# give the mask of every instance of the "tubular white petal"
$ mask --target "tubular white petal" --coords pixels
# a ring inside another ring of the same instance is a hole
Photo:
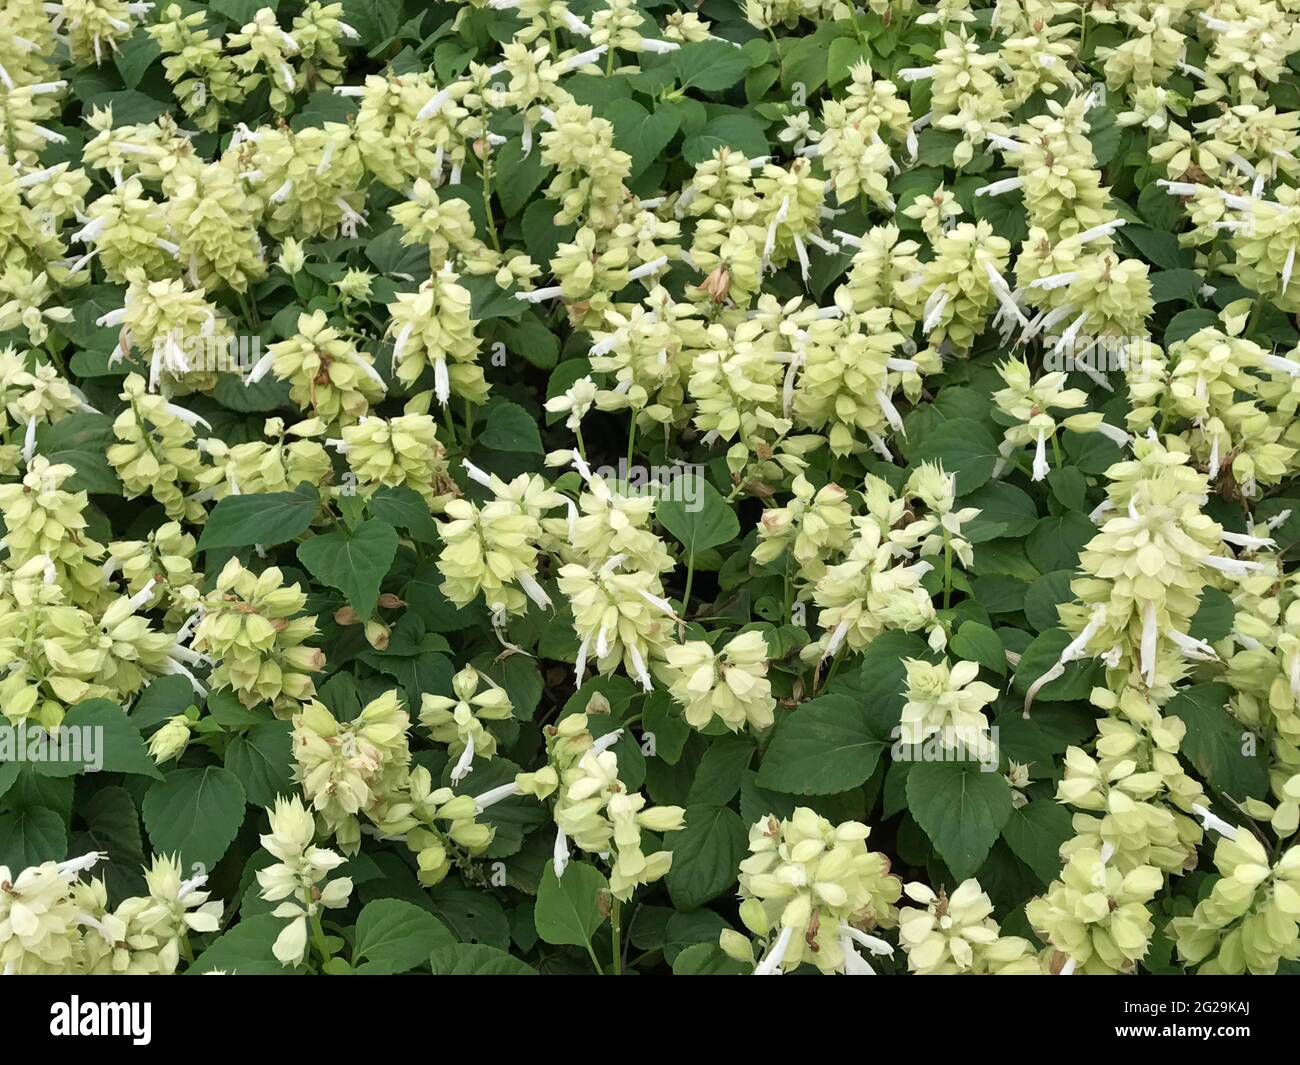
[[[541,288],[528,292],[515,292],[515,298],[526,302],[537,303],[560,297],[563,292],[562,286],[553,286],[545,288]]]
[[[605,54],[608,49],[608,45],[599,45],[587,51],[578,54],[564,61],[560,65],[562,70],[568,72],[593,62]]]
[[[1203,830],[1213,830],[1229,840],[1235,840],[1238,836],[1238,829],[1234,826],[1219,817],[1202,804],[1196,803],[1192,805],[1192,812],[1201,820]]]
[[[1143,614],[1143,626],[1140,644],[1140,667],[1148,687],[1154,686],[1156,677],[1158,632],[1157,624],[1156,605],[1153,600],[1147,600],[1144,605]]]
[[[1024,184],[1024,178],[1017,177],[1005,179],[991,183],[975,190],[975,196],[988,196],[993,197],[1022,188]]]
[[[563,829],[557,829],[557,833],[553,847],[552,864],[557,879],[561,878],[570,861],[570,855],[567,837]]]
[[[450,780],[453,785],[457,784],[472,772],[472,764],[475,752],[474,739],[472,733],[466,737],[466,746],[450,773]]]
[[[753,975],[772,975],[778,973],[781,964],[788,949],[794,930],[789,926],[783,928],[775,943],[767,954],[756,966]]]
[[[601,754],[615,745],[621,738],[625,730],[622,728],[618,728],[594,740],[591,750],[597,754]]]
[[[1130,447],[1131,439],[1129,434],[1118,427],[1104,421],[1097,426],[1097,432],[1121,448]]]
[[[1276,547],[1276,541],[1269,537],[1260,537],[1248,534],[1231,532],[1227,530],[1221,530],[1220,535],[1222,540],[1227,543],[1252,550],[1257,550]]]
[[[1200,661],[1217,661],[1219,657],[1213,648],[1208,643],[1171,629],[1167,634],[1173,643],[1189,658]]]
[[[482,793],[475,797],[476,814],[481,814],[494,805],[519,793],[519,785],[514,780]]]
[[[546,609],[552,607],[552,602],[544,590],[532,575],[526,571],[521,570],[516,575],[516,579],[530,600],[540,607]]]
[[[1230,576],[1239,577],[1245,576],[1249,572],[1257,572],[1264,571],[1268,568],[1263,563],[1211,555],[1203,559],[1202,563]]]
[[[1046,457],[1045,444],[1045,432],[1040,430],[1037,437],[1034,460],[1032,466],[1032,479],[1036,482],[1044,480],[1050,471],[1050,465]]]
[[[575,687],[580,690],[584,676],[590,641],[590,635],[583,638],[579,646],[575,663]]]
[[[641,265],[629,272],[628,277],[630,281],[640,280],[641,278],[655,274],[665,266],[668,262],[668,257],[664,255]]]

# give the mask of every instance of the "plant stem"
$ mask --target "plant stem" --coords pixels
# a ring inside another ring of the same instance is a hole
[[[612,936],[612,961],[613,975],[622,975],[621,939],[621,901],[616,897],[612,897],[611,914],[610,913]]]
[[[691,590],[693,581],[694,565],[695,560],[693,549],[688,557],[688,566],[686,580],[684,587],[682,613],[683,621],[687,617],[691,595]]]
[[[945,530],[944,541],[944,588],[943,605],[945,609],[950,607],[952,584],[952,563],[953,553],[950,538]]]
[[[483,143],[482,175],[483,187],[483,202],[486,221],[493,248],[500,253],[501,247],[491,203],[491,146],[485,139]]]
[[[1262,315],[1264,307],[1264,301],[1262,297],[1257,297],[1251,312],[1244,335],[1247,340],[1252,337]]]
[[[450,437],[449,443],[452,447],[448,450],[458,447],[459,443],[455,425],[449,404],[443,404],[442,406],[445,423]]]
[[[597,975],[605,975],[604,971],[591,945],[590,940],[586,944],[587,952],[594,966]]]

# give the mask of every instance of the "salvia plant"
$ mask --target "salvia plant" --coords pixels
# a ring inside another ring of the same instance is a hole
[[[1300,0],[307,0],[5,0],[0,16],[0,964],[4,973],[1273,974],[1300,969]]]

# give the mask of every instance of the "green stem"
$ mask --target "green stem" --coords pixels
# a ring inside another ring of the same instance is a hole
[[[1245,338],[1248,339],[1252,337],[1262,315],[1264,307],[1264,301],[1262,297],[1257,297],[1250,315],[1245,332]]]
[[[580,425],[575,428],[575,433],[577,441],[579,454],[585,462],[587,455],[586,448]]]
[[[635,413],[633,413],[630,420],[627,449],[627,462],[630,476],[630,468],[632,464],[634,449],[637,437],[637,426]]]
[[[694,569],[694,555],[693,550],[688,557],[688,566],[686,579],[683,596],[682,618],[686,619],[689,609]]]
[[[502,251],[493,213],[491,201],[492,194],[491,187],[491,145],[484,139],[483,148],[484,153],[482,161],[483,200],[486,222],[493,247],[498,252]]]
[[[945,609],[950,608],[952,585],[952,565],[953,553],[950,538],[945,530],[944,539],[944,586],[943,605]]]
[[[621,929],[621,902],[617,897],[613,897],[611,908],[612,950],[612,961],[613,975],[622,975]]]
[[[310,888],[304,894],[304,903],[311,911],[309,919],[310,923],[312,941],[321,958],[323,965],[328,963],[332,958],[332,952],[329,947],[319,915],[319,910],[313,907],[314,900],[310,898]]]
[[[605,975],[604,971],[589,940],[585,945],[589,956],[594,966],[597,975]]]
[[[458,436],[449,404],[442,404],[444,419],[449,435],[449,450],[457,448],[459,444]]]

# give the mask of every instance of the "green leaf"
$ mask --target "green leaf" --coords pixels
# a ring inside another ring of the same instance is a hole
[[[258,10],[265,8],[269,9],[273,12],[277,10],[279,0],[210,0],[209,7],[214,11],[223,15],[238,27],[242,27],[246,24],[253,21]]]
[[[1057,627],[1043,632],[1033,640],[1022,653],[1014,678],[1014,689],[1022,695],[1044,674],[1056,664],[1072,637],[1062,629]],[[1103,666],[1097,661],[1086,660],[1068,663],[1062,676],[1044,685],[1035,695],[1036,702],[1063,701],[1087,698],[1092,689],[1104,680]]]
[[[455,938],[442,922],[427,911],[412,903],[390,898],[374,900],[365,906],[357,921],[353,961],[356,973],[381,974],[395,974],[409,971],[425,963],[433,951],[456,944]],[[365,964],[357,965],[363,958]]]
[[[709,747],[700,763],[691,786],[688,800],[690,804],[726,804],[739,792],[743,773],[747,769],[755,751],[755,743],[747,737],[732,736],[718,738]]]
[[[343,19],[356,30],[362,44],[371,49],[384,43],[397,34],[401,25],[402,5],[400,0],[343,0],[344,12]]]
[[[990,483],[972,493],[963,500],[964,505],[979,508],[981,513],[962,526],[962,534],[970,543],[977,544],[1001,537],[1020,538],[1029,535],[1038,521],[1038,513],[1033,499],[1026,493],[1013,485],[998,481]]]
[[[1062,515],[1043,518],[1026,540],[1025,548],[1028,558],[1043,573],[1055,570],[1070,570],[1076,567],[1080,551],[1097,534],[1097,529],[1086,515],[1074,511],[1070,511]]]
[[[500,451],[531,454],[543,454],[543,447],[537,425],[537,420],[519,405],[511,402],[498,402],[489,408],[485,427],[479,436],[479,441],[483,446]]]
[[[710,159],[716,152],[725,147],[733,149],[751,158],[765,155],[768,150],[768,143],[764,127],[746,113],[723,114],[715,118],[699,133],[686,139],[682,147],[682,157],[692,165],[698,165]]]
[[[509,351],[520,356],[533,365],[545,369],[550,369],[556,365],[560,351],[560,342],[554,331],[538,319],[535,312],[527,312],[517,321],[499,319],[495,326],[496,332]],[[547,412],[548,425],[553,414]]]
[[[86,826],[85,838],[89,839],[94,849],[106,852],[110,856],[108,869],[97,867],[95,875],[105,875],[112,894],[117,884],[130,885],[130,893],[140,893],[143,883],[141,872],[146,863],[137,808],[129,791],[122,787],[110,786],[97,789],[81,806],[81,814]],[[116,892],[119,898],[128,892]]]
[[[682,910],[696,909],[727,891],[736,882],[736,867],[746,852],[747,831],[738,814],[725,805],[692,804],[685,809],[685,828],[667,835],[665,842],[674,857],[666,878],[668,890],[675,906]]]
[[[60,777],[72,776],[90,770],[134,774],[159,779],[161,775],[149,754],[139,731],[119,706],[109,700],[97,699],[76,704],[64,717],[58,750],[71,756],[62,760],[35,763],[34,767],[40,775]]]
[[[632,160],[631,178],[637,177],[659,158],[680,127],[681,114],[675,107],[663,106],[652,112],[630,99],[613,100],[602,111],[601,115],[613,124],[616,147],[628,153]]]
[[[534,915],[538,934],[542,940],[553,945],[587,946],[605,918],[600,911],[599,893],[608,889],[606,878],[594,866],[573,860],[565,869],[562,878],[557,878],[552,864],[548,862],[539,885]]]
[[[643,712],[643,736],[653,736],[654,755],[670,765],[676,764],[692,731],[666,691],[655,691],[646,700]]]
[[[698,943],[681,950],[672,963],[673,975],[706,976],[718,976],[752,974],[753,967],[737,961],[725,954],[716,943]]]
[[[268,913],[243,918],[215,940],[186,971],[187,975],[198,975],[217,970],[233,975],[291,975],[304,973],[304,967],[286,967],[275,958],[272,947],[287,922]]]
[[[7,866],[14,875],[23,869],[50,861],[60,861],[68,856],[68,841],[65,823],[56,811],[41,807],[27,807],[16,811],[0,814],[0,866]]]
[[[197,698],[189,681],[184,677],[176,675],[166,675],[153,679],[131,705],[128,718],[131,724],[144,735],[167,719],[183,712],[191,705],[196,704]]]
[[[928,433],[911,456],[914,466],[923,461],[941,463],[946,473],[955,474],[958,495],[962,496],[984,485],[991,477],[999,457],[997,442],[983,424],[967,418],[956,418],[943,421],[932,431]]]
[[[1178,269],[1157,271],[1150,276],[1152,300],[1157,304],[1173,301],[1194,302],[1203,283],[1202,275],[1193,269]]]
[[[143,33],[135,33],[123,40],[113,55],[113,61],[128,89],[136,89],[149,68],[161,55],[161,48],[151,37]]]
[[[1233,689],[1222,683],[1206,683],[1192,686],[1177,693],[1165,706],[1164,711],[1179,718],[1188,726],[1179,751],[1201,777],[1218,793],[1239,802],[1246,798],[1265,798],[1268,792],[1267,745],[1233,717],[1226,708]]]
[[[435,949],[430,958],[430,964],[434,975],[451,976],[498,976],[539,975],[535,969],[503,950],[488,945],[459,943]]]
[[[1001,676],[1007,672],[1007,660],[1002,642],[994,630],[978,622],[966,621],[960,625],[951,642],[951,650],[960,658],[978,663],[985,668]]]
[[[396,555],[398,536],[392,526],[377,518],[364,520],[354,531],[342,529],[312,537],[297,546],[297,556],[312,576],[328,586],[339,590],[362,619],[370,618],[377,602],[380,586]]]
[[[1012,811],[1002,829],[1002,837],[1015,855],[1035,872],[1043,884],[1050,884],[1059,874],[1062,864],[1059,852],[1061,845],[1073,836],[1072,820],[1068,809],[1050,799],[1039,799]]]
[[[821,697],[799,706],[779,722],[759,770],[758,784],[762,787],[794,795],[832,795],[860,786],[873,773],[890,741],[868,719],[862,707],[846,696],[831,695]]]
[[[513,217],[521,211],[545,179],[549,167],[542,162],[543,153],[538,145],[534,144],[531,151],[525,156],[520,138],[512,138],[497,150],[492,162],[492,174],[496,177],[495,190],[498,198],[507,217]]]
[[[112,429],[112,420],[106,416],[86,412],[74,414],[55,423],[44,423],[37,428],[37,451],[53,464],[71,465],[76,472],[63,485],[63,490],[120,495],[123,490],[115,471],[108,463],[105,455],[106,449],[117,442]]]
[[[525,303],[515,298],[512,291],[501,289],[491,275],[462,277],[459,282],[471,295],[471,317],[477,321],[485,321],[493,319],[517,319],[525,313],[526,309]]]
[[[559,243],[571,241],[576,231],[576,226],[571,224],[562,226],[555,223],[554,218],[557,212],[557,204],[543,198],[531,202],[523,213],[521,224],[526,246],[530,256],[537,263],[548,263],[555,256]],[[522,301],[514,301],[522,308]]]
[[[1173,317],[1165,331],[1164,342],[1166,347],[1180,340],[1185,340],[1203,328],[1212,327],[1218,325],[1218,316],[1211,310],[1203,308],[1193,308],[1179,312]],[[1163,197],[1172,202],[1177,202],[1171,197]]]
[[[143,817],[154,852],[180,855],[182,863],[187,868],[196,862],[210,868],[220,860],[235,837],[245,816],[245,793],[238,777],[228,769],[208,765],[204,768],[178,768],[150,788],[143,802]]]
[[[248,731],[233,738],[226,750],[225,766],[239,778],[248,801],[260,807],[272,807],[278,795],[290,795],[295,793],[291,770],[293,759],[290,725],[287,721],[261,721]]]
[[[308,530],[320,504],[314,490],[289,492],[233,495],[220,500],[210,514],[197,546],[203,551],[259,545],[272,546],[292,540]]]
[[[412,489],[404,485],[379,487],[369,500],[369,506],[374,516],[408,532],[413,540],[430,545],[439,541],[438,529],[433,519],[428,505],[422,497]]]
[[[1189,636],[1208,642],[1216,642],[1225,638],[1231,632],[1235,613],[1235,606],[1230,596],[1219,589],[1208,586],[1203,591],[1198,608],[1189,625]]]
[[[1060,626],[1060,620],[1057,608],[1059,604],[1071,601],[1073,597],[1070,587],[1074,575],[1068,570],[1057,570],[1047,573],[1030,584],[1024,595],[1024,609],[1026,617],[1033,629],[1042,632]]]
[[[744,77],[749,68],[749,60],[741,50],[721,41],[706,41],[686,44],[672,53],[670,63],[679,85],[683,88],[694,88],[704,91],[719,91],[727,89]]]
[[[1050,471],[1047,478],[1054,497],[1070,511],[1086,511],[1086,478],[1077,467],[1065,466]]]
[[[698,497],[694,500],[664,499],[657,505],[656,514],[664,528],[686,548],[688,555],[698,556],[707,549],[720,546],[735,538],[740,533],[740,525],[735,513],[713,486],[698,475],[687,473]]]
[[[852,37],[842,37],[832,41],[828,52],[827,75],[827,84],[833,88],[849,78],[854,65],[862,61],[870,61],[870,48],[864,43]]]
[[[997,770],[985,773],[977,763],[955,762],[919,762],[912,765],[907,777],[906,788],[909,811],[934,845],[938,853],[959,882],[977,873],[1012,811],[1011,787]]]

